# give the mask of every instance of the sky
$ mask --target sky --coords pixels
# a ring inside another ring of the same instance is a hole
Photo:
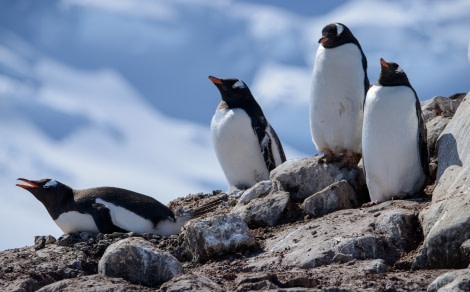
[[[173,199],[195,193],[228,189],[210,140],[210,121],[221,96],[207,76],[240,78],[248,85],[283,143],[288,159],[311,156],[317,154],[310,137],[308,109],[311,73],[322,27],[331,22],[341,22],[348,26],[359,41],[368,60],[368,74],[372,84],[376,82],[380,68],[379,59],[397,62],[404,69],[422,101],[437,95],[447,96],[470,90],[469,42],[470,38],[470,2],[466,0],[436,1],[388,1],[384,0],[326,1],[277,1],[185,0],[163,1],[139,0],[67,0],[57,1],[5,0],[0,2],[0,206],[1,232],[0,250],[31,245],[35,235],[61,236],[61,232],[39,201],[27,192],[15,186],[17,177],[32,179],[53,178],[77,189],[105,186],[121,187],[152,196],[166,204]]]

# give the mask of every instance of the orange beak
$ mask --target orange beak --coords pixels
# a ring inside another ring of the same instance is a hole
[[[320,38],[318,42],[323,44],[324,43],[325,43],[330,39],[327,37],[324,37]]]
[[[221,85],[223,84],[222,80],[219,79],[213,76],[209,76],[208,78],[215,84],[217,85]]]
[[[380,60],[381,67],[382,66],[386,68],[390,67],[389,66],[387,62],[382,58]]]
[[[19,178],[17,179],[24,182],[27,184],[16,184],[16,186],[20,187],[27,190],[28,189],[35,188],[39,188],[39,186],[35,183],[32,181],[23,178]]]

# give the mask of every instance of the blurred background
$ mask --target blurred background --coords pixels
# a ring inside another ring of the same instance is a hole
[[[468,53],[470,34],[470,0],[430,1],[345,0],[319,1],[302,0],[290,1],[181,0],[163,1],[139,0],[64,0],[60,1],[2,0],[0,4],[0,223],[0,250],[33,244],[34,234],[60,236],[61,232],[40,202],[27,192],[15,186],[18,176],[30,179],[53,178],[76,188],[116,186],[150,195],[164,203],[190,193],[207,192],[217,189],[226,190],[227,185],[212,148],[209,128],[212,115],[220,99],[219,92],[206,76],[234,77],[244,80],[252,91],[284,145],[288,159],[316,155],[310,135],[308,109],[311,72],[322,27],[331,22],[341,22],[347,25],[358,39],[368,59],[370,81],[375,84],[379,71],[379,58],[400,63],[422,101],[437,95],[447,96],[470,91]]]

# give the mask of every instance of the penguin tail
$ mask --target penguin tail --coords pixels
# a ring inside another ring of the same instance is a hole
[[[189,210],[182,210],[178,217],[185,217],[188,219],[186,220],[197,218],[216,210],[220,205],[223,202],[227,200],[227,195],[223,196],[203,205],[202,206],[195,209]]]

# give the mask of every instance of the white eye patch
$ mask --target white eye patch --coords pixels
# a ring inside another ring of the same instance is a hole
[[[397,73],[403,73],[404,72],[402,68],[400,66],[394,71]]]
[[[344,29],[343,25],[336,23],[337,35],[338,37],[344,30]]]
[[[246,88],[246,86],[244,82],[239,80],[238,81],[234,83],[232,87],[235,88]]]
[[[48,188],[57,186],[58,182],[57,184],[57,181],[53,180],[48,181],[46,184],[44,184],[43,188]]]

